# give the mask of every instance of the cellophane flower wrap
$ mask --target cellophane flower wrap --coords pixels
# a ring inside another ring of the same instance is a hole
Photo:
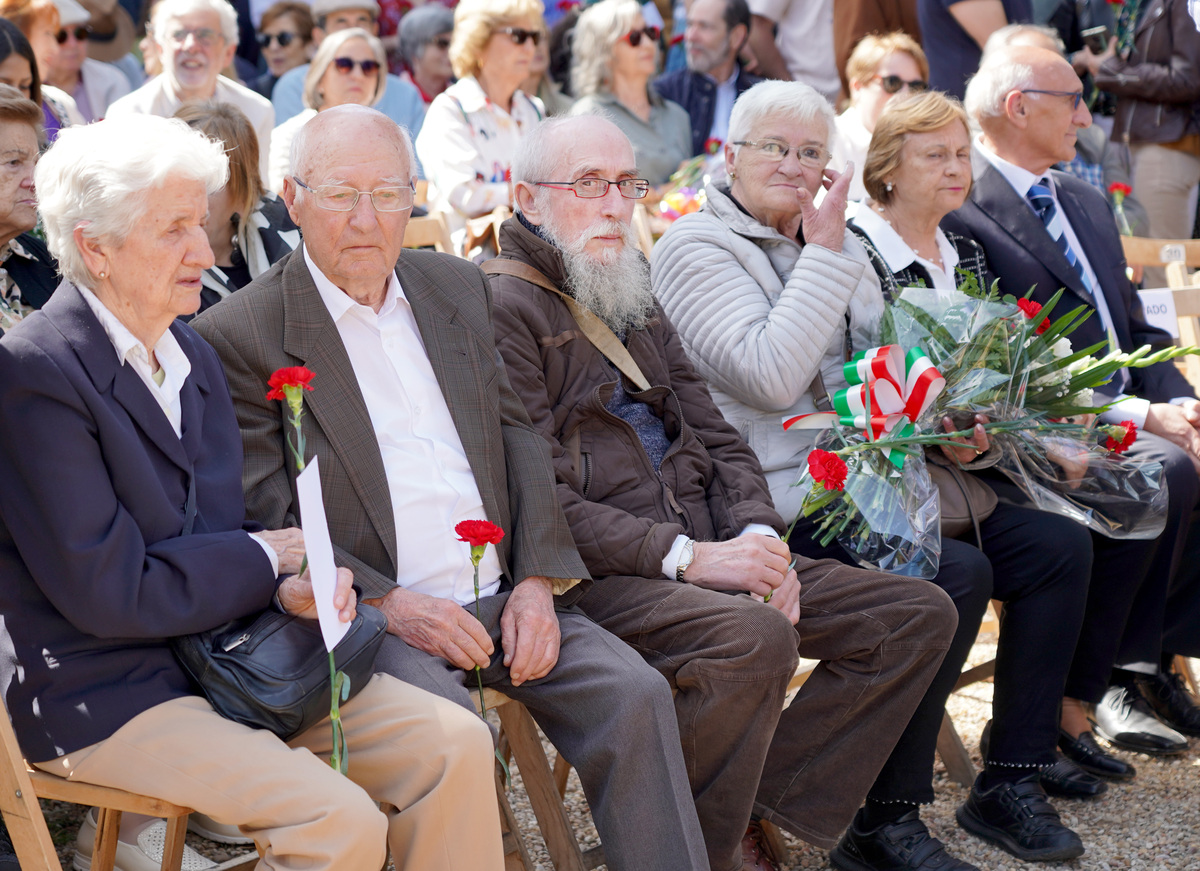
[[[969,431],[977,413],[986,415],[990,448],[981,464],[990,464],[1020,488],[1033,506],[1065,516],[1111,538],[1154,538],[1163,530],[1166,514],[1166,484],[1160,464],[1121,455],[1137,435],[1129,426],[1096,426],[1094,417],[1109,407],[1095,404],[1094,390],[1108,383],[1121,368],[1146,366],[1199,350],[1195,348],[1166,348],[1152,352],[1148,345],[1130,354],[1111,351],[1109,341],[1076,350],[1068,337],[1093,311],[1084,304],[1058,315],[1063,290],[1057,293],[1043,306],[981,287],[966,273],[957,291],[917,287],[907,288],[886,312],[881,329],[885,340],[922,346],[946,380],[946,388],[918,422],[918,428],[934,432],[947,416],[959,431]]]

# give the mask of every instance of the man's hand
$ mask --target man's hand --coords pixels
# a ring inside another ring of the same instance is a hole
[[[292,575],[284,580],[278,588],[277,593],[280,604],[287,613],[310,619],[317,619],[317,610],[311,581],[307,570],[303,576]],[[353,577],[351,570],[343,567],[338,569],[333,603],[339,612],[339,620],[346,623],[350,622],[356,617],[356,595],[352,587]]]
[[[442,658],[465,670],[488,666],[494,646],[485,628],[469,611],[452,600],[434,597],[397,587],[381,598],[363,601],[380,609],[388,618],[388,631],[413,647]]]
[[[305,553],[304,541],[301,529],[293,527],[279,530],[262,531],[255,534],[269,545],[275,552],[279,561],[279,573],[283,575],[295,574],[299,573]]]
[[[1047,458],[1061,468],[1065,476],[1065,482],[1070,490],[1078,488],[1088,468],[1088,463],[1091,456],[1090,452],[1072,440],[1061,438],[1050,437],[1045,439],[1046,453]]]
[[[552,582],[547,578],[532,576],[514,586],[501,616],[501,643],[504,654],[504,664],[510,669],[510,679],[515,687],[526,681],[545,677],[557,662],[561,635],[557,614],[554,609]]]
[[[774,593],[768,605],[781,611],[789,620],[792,625],[797,625],[800,615],[799,595],[800,597],[801,587],[794,569],[789,569],[781,585]]]
[[[1200,434],[1197,430],[1197,421],[1200,421],[1200,404],[1195,400],[1191,400],[1183,405],[1175,405],[1167,403],[1155,403],[1150,405],[1144,427],[1145,431],[1158,435],[1174,443],[1186,452],[1200,476]]]
[[[971,438],[958,438],[952,440],[964,445],[960,448],[947,445],[941,445],[941,449],[946,456],[959,465],[964,465],[975,460],[990,448],[990,443],[983,426],[988,422],[988,418],[978,413],[975,417],[976,422]],[[948,417],[943,417],[943,429],[947,432],[955,432],[956,428],[952,420]]]
[[[1103,63],[1115,56],[1117,39],[1114,35],[1110,40],[1106,49],[1100,54],[1093,53],[1089,46],[1074,54],[1072,60],[1073,65],[1080,62],[1093,77],[1097,76]]]
[[[694,560],[683,575],[684,580],[697,586],[720,591],[739,590],[765,597],[782,586],[792,556],[786,543],[770,536],[751,533],[722,542],[694,542]]]
[[[841,253],[845,232],[845,210],[850,182],[854,174],[854,164],[850,160],[842,173],[827,168],[824,172],[825,178],[822,183],[827,190],[819,208],[813,206],[814,198],[805,188],[797,188],[804,242],[815,244],[835,252]]]

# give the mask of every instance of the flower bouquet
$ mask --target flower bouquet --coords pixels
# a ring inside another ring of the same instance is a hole
[[[659,211],[668,221],[673,222],[684,215],[698,211],[706,202],[705,187],[709,182],[724,175],[724,164],[721,152],[722,142],[711,137],[705,144],[705,152],[690,159],[671,175],[667,183],[667,189],[658,205]]]

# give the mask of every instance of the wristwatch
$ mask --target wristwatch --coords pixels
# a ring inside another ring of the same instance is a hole
[[[689,538],[685,543],[678,562],[675,575],[675,579],[680,582],[684,580],[683,576],[686,571],[694,561],[694,547],[695,541]]]

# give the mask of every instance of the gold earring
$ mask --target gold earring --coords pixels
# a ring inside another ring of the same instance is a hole
[[[737,176],[736,171],[730,171],[728,174],[730,181],[736,180]]]

